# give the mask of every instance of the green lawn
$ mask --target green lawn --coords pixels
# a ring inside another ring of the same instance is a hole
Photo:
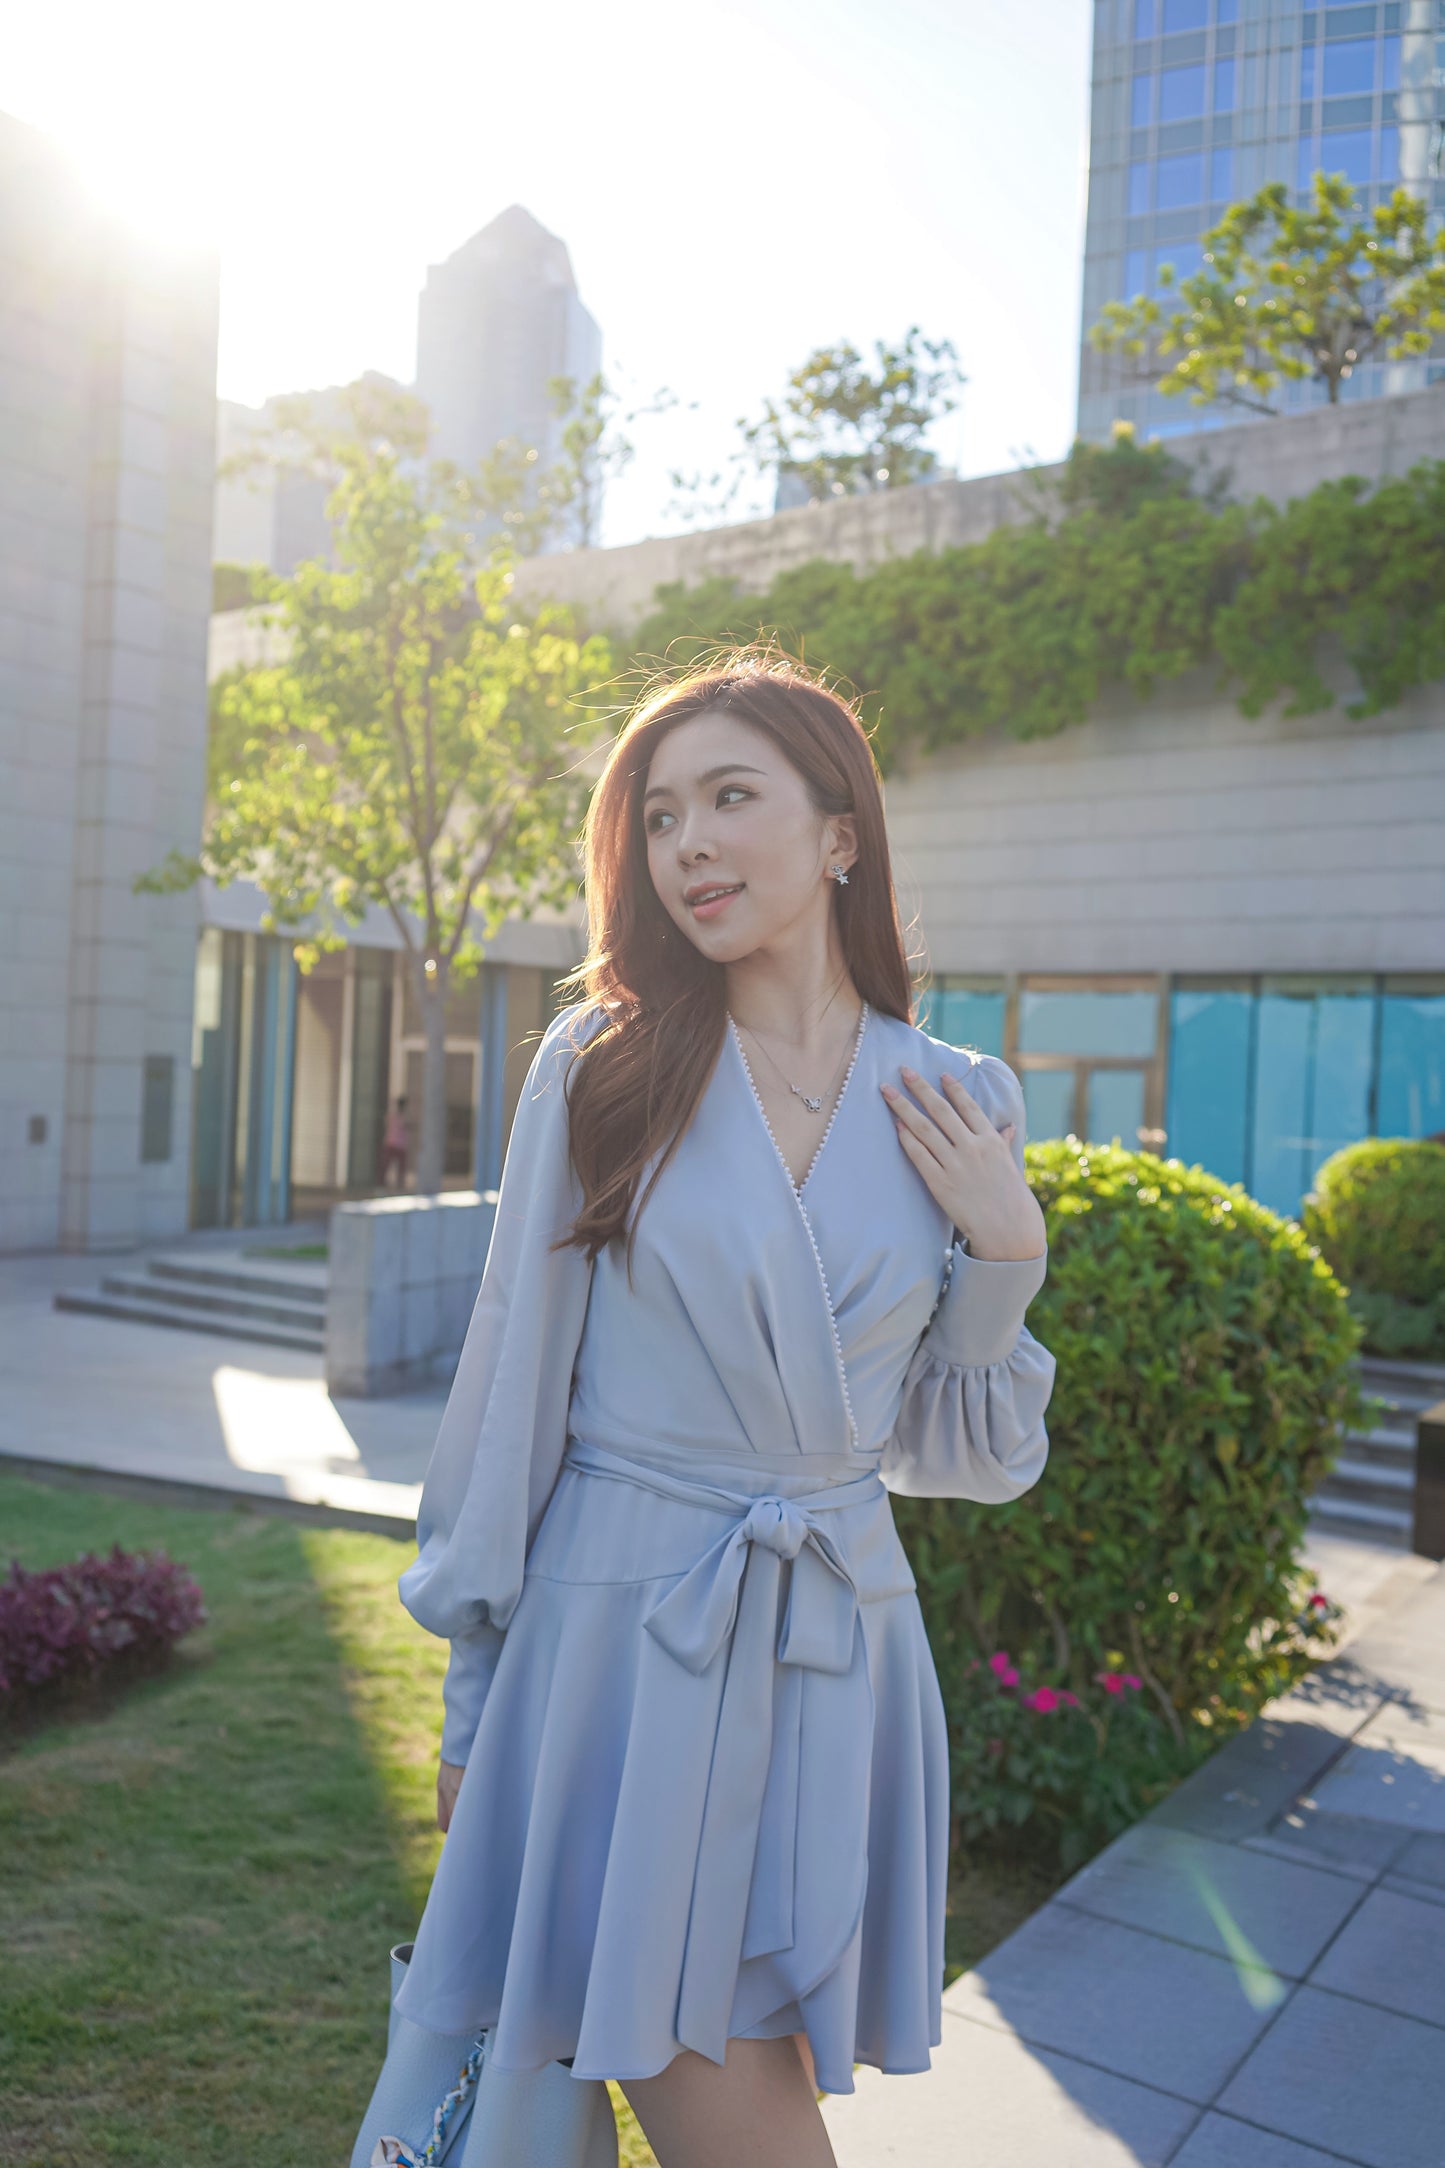
[[[294,2168],[343,2168],[385,2046],[388,1947],[413,1934],[440,1850],[432,1794],[445,1646],[418,1628],[398,1603],[395,1582],[413,1547],[371,1534],[306,1528],[276,1516],[153,1505],[0,1475],[0,1564],[48,1565],[92,1548],[163,1546],[201,1582],[211,1622],[182,1642],[169,1671],[129,1687],[96,1713],[56,1720],[0,1750],[0,2160],[6,2168]],[[952,1893],[948,1976],[977,1958],[1047,1895],[1048,1879],[1033,1871],[972,1872]],[[614,2086],[624,2163],[639,2168],[653,2159]]]

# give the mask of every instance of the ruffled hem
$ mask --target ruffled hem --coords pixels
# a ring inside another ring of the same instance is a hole
[[[860,1603],[853,1662],[846,1676],[779,1663],[801,1713],[775,1724],[751,1881],[742,1861],[747,1919],[716,1925],[695,1885],[727,1649],[699,1673],[684,1668],[643,1626],[671,1578],[565,1583],[529,1573],[498,1659],[397,2007],[414,2022],[441,2033],[491,2026],[497,2068],[526,2071],[568,2057],[579,2080],[654,2076],[699,2037],[698,2001],[726,2014],[726,2038],[807,2032],[820,2089],[849,2094],[856,2062],[899,2073],[925,2071],[940,2037],[948,1804],[948,1747],[939,1685],[914,1591]],[[707,1968],[707,1952],[731,1941],[743,1951],[730,1988]],[[872,1701],[872,1740],[852,1735],[866,1710]],[[659,1504],[630,1491],[630,1510],[647,1514]],[[778,1946],[778,1919],[791,1921],[791,1940]]]

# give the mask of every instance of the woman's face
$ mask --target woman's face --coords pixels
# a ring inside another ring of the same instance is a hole
[[[826,936],[831,904],[830,864],[852,865],[857,850],[853,816],[824,816],[815,809],[803,778],[767,734],[717,708],[706,711],[669,731],[653,754],[644,790],[643,819],[652,884],[671,919],[710,961],[729,964],[815,928]]]

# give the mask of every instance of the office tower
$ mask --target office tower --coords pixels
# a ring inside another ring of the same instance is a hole
[[[324,509],[331,484],[302,465],[267,464],[250,471],[219,471],[215,491],[213,558],[218,563],[261,565],[276,573],[290,573],[301,561],[330,555],[330,535]],[[270,442],[276,434],[277,397],[255,408],[225,398],[217,401],[217,464],[223,470],[258,438]],[[320,422],[341,428],[346,418],[339,386],[304,394]],[[360,381],[387,390],[402,390],[396,381],[377,371],[364,371]]]
[[[432,412],[434,452],[471,468],[506,437],[537,448],[541,468],[560,457],[560,423],[546,391],[549,377],[570,375],[581,388],[601,367],[601,334],[579,299],[566,245],[519,205],[511,205],[441,264],[429,267],[418,313],[417,391]],[[553,547],[568,547],[578,536],[554,536]]]
[[[1122,360],[1095,352],[1086,337],[1106,301],[1157,289],[1160,264],[1170,262],[1180,278],[1199,268],[1202,235],[1229,204],[1279,180],[1302,202],[1315,169],[1344,173],[1371,206],[1402,184],[1423,195],[1437,213],[1445,206],[1442,154],[1445,108],[1445,0],[1387,0],[1387,4],[1301,6],[1290,0],[1095,0],[1089,204],[1084,279],[1078,432],[1097,441],[1118,417],[1159,436],[1241,418],[1241,410],[1205,409],[1140,387]],[[1445,375],[1445,357],[1363,365],[1341,388],[1352,399],[1412,390]],[[1322,401],[1322,388],[1303,382],[1281,388],[1275,403],[1286,412]]]

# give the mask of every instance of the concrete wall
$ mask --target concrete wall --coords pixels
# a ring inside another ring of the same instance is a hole
[[[197,839],[203,801],[217,285],[216,265],[154,255],[104,221],[39,134],[0,115],[0,692],[0,752],[7,784],[0,814],[0,1248],[119,1249],[187,1225],[191,1011],[198,912],[195,898],[134,897],[132,876]],[[171,1063],[170,1156],[142,1161],[142,1102],[146,1057]]]

